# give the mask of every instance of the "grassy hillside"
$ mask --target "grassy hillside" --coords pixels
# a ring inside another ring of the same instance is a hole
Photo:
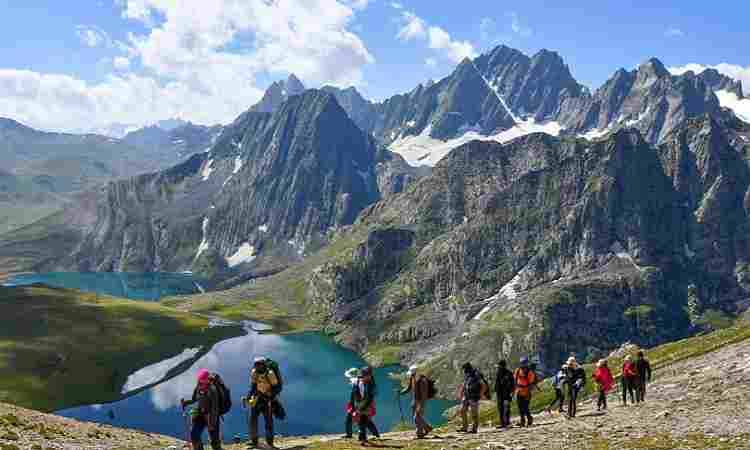
[[[239,330],[232,328],[209,328],[205,318],[171,309],[158,304],[116,299],[64,289],[35,287],[0,288],[0,400],[45,411],[49,411],[77,405],[112,401],[120,398],[120,390],[128,375],[141,368],[177,354],[184,348],[202,346],[207,349],[220,340],[238,334]]]

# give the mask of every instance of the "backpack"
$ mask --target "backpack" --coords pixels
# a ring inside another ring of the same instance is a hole
[[[278,390],[277,394],[283,390],[283,380],[280,369],[279,364],[275,361],[267,358],[266,363],[267,367],[274,372],[278,381],[277,390]]]
[[[478,376],[480,380],[480,396],[482,399],[489,400],[491,399],[491,391],[489,383],[481,372],[477,371]]]
[[[428,389],[427,392],[427,397],[428,399],[432,399],[436,397],[438,392],[436,385],[436,382],[432,378],[426,377]]]
[[[219,411],[219,415],[225,415],[230,411],[232,406],[231,393],[229,389],[223,381],[219,374],[213,372],[210,379],[211,383],[216,389],[218,395]]]

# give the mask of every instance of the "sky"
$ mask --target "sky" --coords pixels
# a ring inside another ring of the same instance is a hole
[[[329,84],[342,87],[355,86],[369,99],[378,100],[413,89],[418,83],[447,76],[462,58],[476,56],[502,43],[531,55],[542,48],[558,51],[579,81],[594,90],[619,68],[631,69],[655,55],[675,71],[713,67],[743,82],[745,91],[750,93],[750,2],[728,0],[715,7],[704,1],[633,1],[624,6],[622,2],[582,0],[574,2],[508,2],[493,0],[139,0],[0,0],[0,117],[9,117],[40,129],[68,131],[100,130],[114,123],[141,126],[174,116],[202,124],[228,123],[260,99],[267,85],[294,72],[309,88]]]

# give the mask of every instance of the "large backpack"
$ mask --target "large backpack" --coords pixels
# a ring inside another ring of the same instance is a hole
[[[230,411],[232,406],[231,393],[229,389],[223,381],[219,374],[215,373],[212,373],[210,379],[211,383],[215,386],[218,395],[219,411],[219,415],[225,415]]]
[[[427,392],[427,397],[428,399],[432,399],[436,397],[438,392],[436,385],[436,382],[432,378],[426,377],[428,389]]]
[[[278,381],[278,385],[277,389],[279,394],[283,389],[283,380],[279,365],[276,361],[270,359],[266,359],[266,364],[268,368],[274,372]]]
[[[485,400],[491,400],[491,391],[489,383],[481,372],[477,370],[477,373],[480,380],[480,397]]]

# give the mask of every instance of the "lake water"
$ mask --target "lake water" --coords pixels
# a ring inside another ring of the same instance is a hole
[[[286,336],[256,333],[247,323],[247,335],[220,342],[207,352],[188,348],[162,363],[139,370],[129,378],[124,391],[152,384],[160,379],[173,367],[195,359],[187,370],[177,376],[115,403],[82,407],[58,411],[62,416],[155,432],[184,438],[186,430],[179,406],[180,398],[190,398],[194,387],[196,372],[203,367],[220,374],[232,391],[233,408],[225,418],[223,433],[225,441],[229,441],[237,434],[247,439],[246,411],[240,406],[240,397],[246,394],[249,386],[250,361],[256,356],[267,356],[279,362],[285,383],[281,399],[287,411],[287,420],[274,423],[279,435],[341,434],[344,430],[345,408],[351,388],[343,373],[350,367],[361,367],[366,364],[358,355],[335,344],[329,337],[316,333],[308,333]],[[375,422],[381,431],[388,431],[401,421],[401,411],[395,394],[398,384],[387,376],[399,368],[384,368],[375,370],[377,386],[377,414]],[[440,414],[453,404],[445,401],[430,401],[428,417],[436,424],[445,422]],[[401,399],[404,416],[409,420],[410,404],[407,396]]]
[[[4,284],[9,286],[41,283],[54,287],[77,289],[87,292],[95,292],[106,295],[137,300],[157,301],[166,296],[194,294],[210,287],[206,281],[185,273],[144,273],[98,272],[84,273],[70,272],[54,272],[50,273],[36,273],[17,275]]]

